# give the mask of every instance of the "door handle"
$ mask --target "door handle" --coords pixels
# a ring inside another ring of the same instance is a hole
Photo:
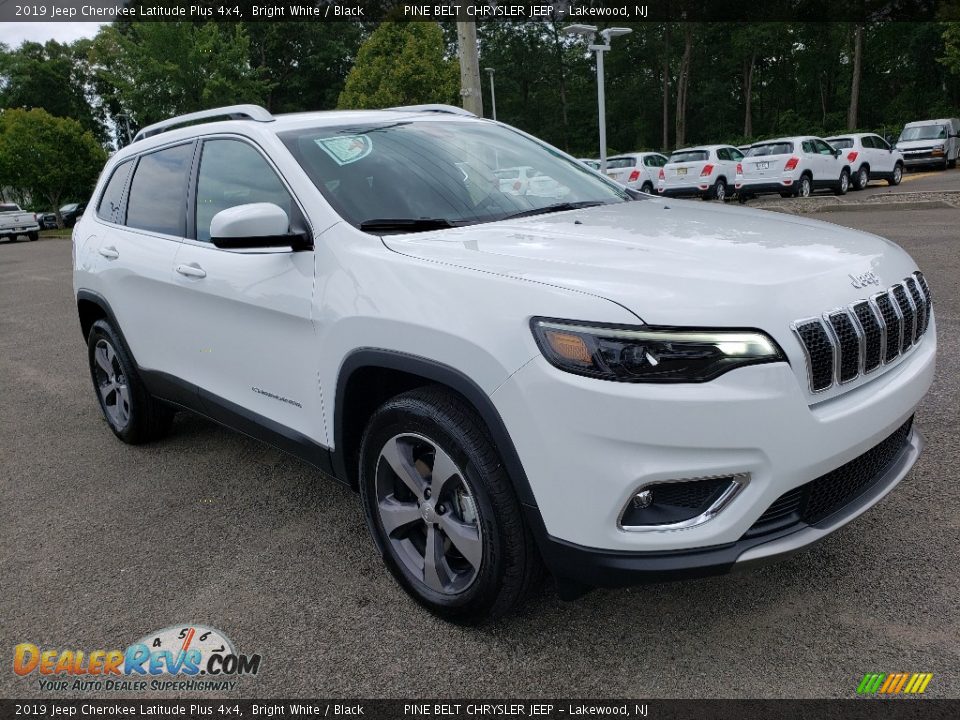
[[[182,264],[177,266],[176,271],[180,274],[189,277],[198,278],[202,278],[206,277],[206,272],[202,268],[195,264]]]
[[[110,260],[116,259],[119,257],[119,253],[114,246],[108,246],[106,247],[101,247],[98,251],[101,256]]]

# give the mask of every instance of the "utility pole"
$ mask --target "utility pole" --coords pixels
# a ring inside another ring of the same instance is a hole
[[[476,31],[476,24],[472,22],[465,22],[457,21],[458,39],[458,53],[461,75],[461,89],[462,107],[479,117],[483,117],[483,106]]]
[[[495,91],[495,86],[494,79],[495,69],[491,67],[488,67],[484,69],[489,75],[491,99],[492,113],[492,118],[495,122],[497,118],[496,108]]]

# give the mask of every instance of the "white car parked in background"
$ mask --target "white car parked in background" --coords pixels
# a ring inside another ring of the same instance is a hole
[[[660,170],[658,180],[658,193],[667,196],[699,196],[706,200],[711,199],[725,200],[735,179],[737,164],[743,157],[743,153],[735,147],[727,145],[709,145],[681,149],[673,152],[667,164]]]
[[[802,136],[765,141],[754,144],[738,167],[737,178],[735,186],[741,201],[750,196],[773,193],[778,193],[783,197],[807,197],[816,189],[832,189],[836,195],[845,195],[850,186],[850,167],[844,155],[821,138],[812,136]]]
[[[891,146],[880,136],[870,133],[851,133],[825,139],[831,146],[842,151],[851,169],[851,180],[853,189],[858,190],[864,189],[870,180],[876,179],[886,180],[890,186],[899,185],[902,179],[904,163],[902,153]]]
[[[494,173],[498,180],[501,192],[513,195],[558,198],[563,196],[564,190],[556,181],[534,168],[526,166],[498,169]]]
[[[666,165],[669,160],[664,155],[654,152],[640,152],[616,156],[607,160],[607,175],[619,183],[632,189],[651,194],[655,194],[655,188],[657,183],[660,169]]]

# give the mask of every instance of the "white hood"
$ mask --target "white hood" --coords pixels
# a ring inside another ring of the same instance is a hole
[[[792,322],[864,298],[901,280],[916,268],[902,248],[876,236],[826,223],[775,213],[689,201],[651,199],[426,233],[386,236],[383,241],[392,250],[407,255],[599,295],[626,307],[648,324],[760,327],[776,334]],[[855,288],[851,277],[873,271],[881,284]]]

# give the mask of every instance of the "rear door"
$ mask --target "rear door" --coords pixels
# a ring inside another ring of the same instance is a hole
[[[175,349],[175,375],[200,388],[202,398],[215,418],[224,401],[313,438],[324,437],[317,370],[319,364],[311,308],[314,279],[314,252],[275,248],[247,251],[218,249],[210,241],[210,223],[217,212],[239,205],[262,202],[274,203],[286,212],[293,228],[306,229],[306,216],[278,171],[257,146],[242,137],[224,136],[204,140],[199,152],[186,238],[175,255],[173,279],[179,290],[169,309],[178,319],[178,330],[172,342]]]
[[[169,146],[143,154],[137,160],[120,163],[111,176],[97,209],[97,250],[93,257],[94,271],[101,279],[100,287],[109,289],[107,299],[138,365],[143,369],[169,372],[172,366],[171,339],[178,331],[179,319],[170,311],[177,291],[172,282],[173,259],[185,233],[187,184],[196,146],[194,140]],[[127,190],[127,175],[133,171]]]

